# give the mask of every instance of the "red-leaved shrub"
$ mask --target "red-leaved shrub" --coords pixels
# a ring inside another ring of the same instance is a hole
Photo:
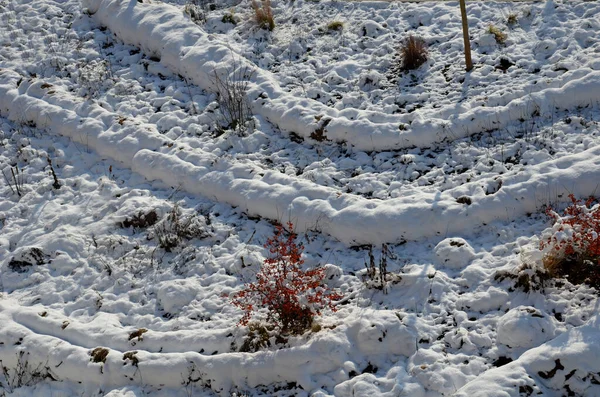
[[[547,215],[554,219],[555,223],[550,236],[543,238],[540,242],[540,248],[544,253],[543,264],[550,274],[556,277],[567,277],[572,284],[586,283],[596,288],[600,287],[600,205],[591,206],[597,199],[590,198],[583,202],[570,194],[571,203],[565,210],[562,216],[550,208],[546,210]]]
[[[267,321],[278,327],[283,334],[300,334],[310,327],[315,315],[320,315],[322,310],[328,308],[335,312],[334,301],[341,299],[341,295],[329,288],[323,282],[324,276],[324,268],[315,268],[307,270],[302,269],[303,261],[302,257],[303,246],[296,243],[296,234],[292,232],[294,224],[287,222],[288,232],[282,225],[278,225],[273,236],[267,240],[265,246],[269,251],[270,255],[265,260],[254,282],[248,283],[239,291],[232,296],[231,303],[243,310],[244,314],[239,323],[245,326],[257,311],[264,308],[268,313]]]

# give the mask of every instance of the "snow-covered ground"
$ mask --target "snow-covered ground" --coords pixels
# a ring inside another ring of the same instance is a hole
[[[185,1],[111,0],[0,0],[0,171],[0,296],[0,395],[29,396],[458,396],[600,396],[600,323],[596,290],[559,280],[524,289],[518,276],[535,275],[541,261],[538,239],[551,224],[542,208],[565,204],[569,192],[581,197],[597,193],[600,177],[600,3],[585,1],[549,1],[530,3],[468,2],[468,11],[475,69],[464,73],[459,7],[457,2],[411,3],[273,0],[276,28],[271,32],[255,27],[250,2],[219,1],[198,25],[185,12]],[[249,329],[235,326],[242,314],[227,298],[255,274],[268,253],[263,246],[277,222],[291,220],[299,231],[307,267],[326,266],[328,284],[343,295],[335,313],[326,312],[306,334],[275,340],[255,352],[243,352]],[[250,71],[247,95],[254,116],[246,133],[220,132],[214,74],[235,76],[239,70]],[[422,36],[429,45],[430,59],[416,73],[394,72],[397,44],[410,33]],[[382,243],[389,243],[388,270],[394,276],[384,292],[365,276],[370,245],[379,261]],[[185,229],[174,248],[160,247],[176,227]],[[491,24],[507,33],[502,45],[487,30]],[[341,30],[327,28],[334,20],[343,23]]]

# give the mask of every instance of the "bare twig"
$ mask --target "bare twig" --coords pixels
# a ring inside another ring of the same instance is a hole
[[[11,189],[12,193],[14,194],[16,193],[20,198],[23,193],[24,177],[22,173],[17,166],[10,168],[11,176],[13,178],[9,178],[3,170],[2,172],[5,180]]]
[[[53,184],[53,188],[56,189],[60,189],[61,185],[54,170],[53,165],[51,160],[48,156],[47,160],[50,167],[51,173],[54,180]]]

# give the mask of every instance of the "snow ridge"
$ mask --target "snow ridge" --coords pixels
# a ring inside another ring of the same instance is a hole
[[[82,0],[83,5],[98,22],[107,27],[125,43],[138,46],[149,55],[159,58],[162,64],[205,90],[213,91],[211,74],[216,72],[220,74],[229,73],[234,77],[233,65],[239,68],[248,68],[254,71],[247,95],[254,112],[264,117],[284,131],[292,132],[307,138],[319,128],[323,128],[327,139],[337,142],[345,142],[361,150],[372,151],[389,150],[414,147],[426,147],[446,139],[452,140],[491,129],[503,128],[511,121],[530,118],[534,111],[544,112],[586,105],[600,101],[600,72],[584,69],[564,75],[561,88],[549,88],[511,101],[505,106],[481,107],[459,114],[447,108],[425,114],[417,112],[407,115],[390,115],[379,112],[348,109],[340,111],[328,107],[315,100],[297,97],[283,91],[272,74],[257,67],[235,53],[233,49],[214,35],[207,34],[184,15],[179,8],[166,4],[141,3],[136,0],[125,1],[113,0]]]
[[[600,147],[593,147],[583,152],[533,166],[519,174],[506,177],[498,191],[491,195],[486,185],[497,184],[494,180],[473,182],[443,192],[428,193],[386,200],[368,199],[344,193],[271,170],[263,170],[217,158],[209,153],[177,144],[152,129],[134,125],[120,126],[117,116],[92,103],[69,99],[67,93],[58,94],[37,80],[20,81],[21,77],[13,72],[3,69],[0,73],[0,107],[1,113],[13,120],[28,121],[66,136],[95,150],[100,154],[120,162],[150,180],[158,180],[193,194],[199,194],[244,209],[247,213],[281,221],[289,217],[300,230],[316,229],[328,234],[348,245],[406,241],[458,233],[498,220],[512,219],[537,210],[542,206],[571,192],[579,196],[586,196],[595,193],[600,175]],[[458,203],[457,199],[468,195],[472,204]]]
[[[333,332],[321,333],[314,336],[305,344],[275,351],[261,351],[254,353],[230,353],[207,355],[189,350],[170,352],[169,345],[174,344],[190,349],[199,345],[190,346],[184,342],[194,338],[193,331],[187,331],[187,335],[175,332],[149,332],[143,335],[145,339],[132,344],[127,341],[127,332],[114,323],[100,328],[105,335],[98,335],[94,326],[89,324],[82,324],[39,306],[24,307],[9,299],[0,300],[0,359],[6,367],[15,367],[19,351],[27,351],[30,366],[46,365],[60,380],[116,387],[128,386],[133,380],[138,380],[147,386],[179,388],[187,375],[194,371],[192,375],[221,395],[229,395],[232,385],[253,387],[280,382],[296,382],[306,390],[314,389],[316,385],[310,376],[335,371],[355,355],[364,354],[373,356],[391,354],[410,356],[415,352],[415,334],[392,314],[370,311],[364,315],[371,322],[376,316],[393,331],[388,336],[392,349],[372,349],[360,330],[364,327],[362,315]],[[104,363],[93,363],[90,355],[94,347],[106,348],[108,352]],[[137,362],[123,356],[128,352],[133,352]],[[102,322],[101,317],[96,317],[94,322]],[[86,332],[89,336],[87,342],[84,337]],[[356,346],[362,347],[357,352]]]

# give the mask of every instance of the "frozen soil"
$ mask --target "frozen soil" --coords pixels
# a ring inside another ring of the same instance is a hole
[[[537,103],[533,94],[553,87],[558,93],[572,81],[581,85],[600,68],[597,32],[600,6],[595,2],[469,3],[469,15],[476,69],[466,76],[462,70],[460,21],[456,3],[417,3],[273,2],[277,25],[272,34],[254,27],[248,2],[209,10],[205,24],[195,25],[183,12],[183,3],[130,2],[134,12],[153,14],[164,33],[178,22],[227,44],[238,58],[252,61],[285,92],[308,103],[307,108],[378,112],[414,120],[475,113],[479,107],[500,108],[514,100],[524,100],[523,114],[496,128],[490,119],[478,120],[479,132],[450,130],[441,142],[378,150],[299,136],[257,111],[246,134],[220,133],[217,96],[177,70],[177,63],[135,44],[124,25],[112,31],[100,22],[102,10],[122,7],[115,0],[60,1],[0,1],[0,165],[0,319],[0,361],[7,369],[0,377],[0,395],[171,396],[254,395],[300,396],[599,395],[597,291],[562,280],[539,282],[524,290],[518,275],[535,276],[541,257],[537,238],[551,223],[541,212],[545,204],[560,206],[569,191],[591,194],[597,187],[599,102],[578,103],[575,98],[557,110],[550,100]],[[335,313],[327,312],[307,334],[280,339],[274,337],[258,352],[241,352],[249,330],[236,324],[241,314],[226,298],[251,279],[268,253],[262,246],[273,232],[273,221],[295,221],[308,267],[326,266],[329,284],[344,295]],[[423,36],[429,45],[431,60],[415,73],[394,73],[395,46],[408,32]],[[382,242],[389,243],[388,271],[395,276],[383,291],[365,273],[369,245],[379,260]],[[485,31],[492,23],[509,35],[503,46]],[[528,185],[539,174],[557,182]],[[343,21],[341,31],[329,31],[328,22]],[[508,14],[517,14],[517,23],[507,26]],[[515,64],[498,70],[502,58]],[[221,22],[227,12],[237,24]],[[342,215],[327,217],[329,206]],[[177,227],[186,227],[182,236],[173,235]],[[436,200],[447,197],[447,209]]]

